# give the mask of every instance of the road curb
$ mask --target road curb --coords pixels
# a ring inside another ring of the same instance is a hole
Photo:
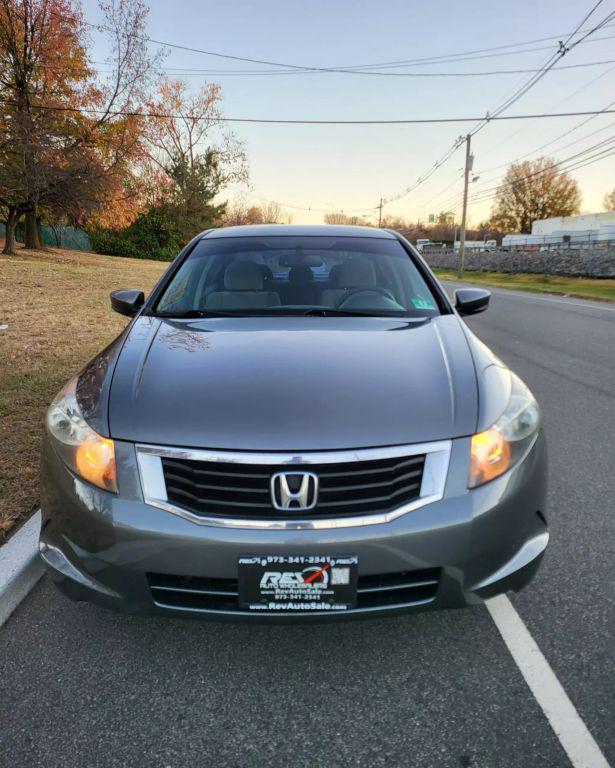
[[[44,567],[38,553],[38,541],[41,523],[41,513],[39,509],[9,541],[0,548],[0,627],[4,624],[15,609],[34,586],[42,575]]]

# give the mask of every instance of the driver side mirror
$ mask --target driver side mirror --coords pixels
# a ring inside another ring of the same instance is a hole
[[[459,314],[463,316],[473,315],[485,311],[488,307],[491,295],[489,291],[483,289],[468,288],[464,289],[459,289],[455,291],[455,307]]]
[[[119,290],[111,292],[110,297],[112,309],[122,315],[130,317],[134,316],[144,304],[145,299],[143,291],[136,289],[129,289],[125,290]]]

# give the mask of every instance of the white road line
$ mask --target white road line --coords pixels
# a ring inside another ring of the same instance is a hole
[[[514,297],[527,299],[531,301],[539,301],[576,306],[588,309],[594,309],[615,312],[615,307],[605,306],[595,303],[590,304],[576,301],[571,301],[563,299],[540,296],[531,296],[522,292],[507,291],[491,291],[499,295],[503,295],[507,297]]]
[[[545,715],[568,756],[574,768],[609,768],[606,758],[595,741],[521,618],[506,595],[500,595],[485,602],[487,607],[506,645],[531,691]]]
[[[560,298],[530,295],[521,291],[505,290],[501,290],[495,289],[488,285],[479,283],[473,283],[475,286],[487,289],[494,294],[512,298],[526,299],[532,301],[540,301],[558,304],[575,306],[587,309],[615,312],[615,307],[605,306],[597,302],[589,303],[591,299],[586,302],[572,301]],[[443,281],[452,283],[457,286],[466,286],[469,284],[463,284],[452,281]]]

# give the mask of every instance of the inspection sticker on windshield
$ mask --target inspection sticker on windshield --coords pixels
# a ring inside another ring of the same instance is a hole
[[[414,307],[418,309],[435,309],[435,303],[431,299],[420,296],[414,296],[411,301]]]
[[[239,595],[240,607],[251,611],[289,612],[298,611],[323,611],[330,612],[347,610],[356,606],[358,561],[358,556],[280,555],[239,557],[238,567]]]

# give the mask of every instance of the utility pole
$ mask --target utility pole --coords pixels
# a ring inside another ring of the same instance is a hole
[[[464,176],[464,187],[463,202],[462,219],[460,233],[460,243],[458,269],[458,276],[461,280],[463,276],[465,253],[465,240],[466,230],[467,208],[469,180],[469,176],[472,169],[473,161],[473,157],[471,154],[471,135],[469,132],[465,137],[466,145],[465,167]]]
[[[382,220],[383,199],[381,196],[380,200],[378,208],[379,208],[379,212],[378,227],[381,228]]]

